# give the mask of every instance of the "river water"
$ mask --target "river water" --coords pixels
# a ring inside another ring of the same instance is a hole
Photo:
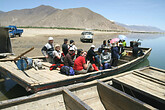
[[[163,69],[165,69],[165,60],[164,56],[165,52],[165,34],[129,34],[125,36],[129,37],[128,38],[126,42],[127,42],[127,45],[129,45],[129,43],[131,40],[135,40],[140,39],[141,43],[141,47],[148,47],[152,48],[152,50],[150,56],[144,61],[132,69],[135,69],[150,65],[151,66],[157,67]],[[3,100],[14,98],[27,95],[29,95],[32,93],[26,92],[26,90],[14,82],[8,79],[4,80],[5,79],[0,79],[0,101]],[[104,37],[104,34],[103,36],[100,37]],[[107,34],[106,37],[107,39]]]

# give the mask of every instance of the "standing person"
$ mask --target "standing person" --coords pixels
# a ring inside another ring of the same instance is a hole
[[[100,58],[100,70],[107,69],[111,67],[110,63],[111,59],[111,54],[108,52],[109,48],[108,47],[104,47],[103,50],[105,51],[101,53]]]
[[[68,45],[68,49],[72,47],[74,49],[74,53],[72,55],[72,59],[74,60],[76,56],[77,55],[75,55],[77,51],[77,46],[76,48],[74,40],[70,40],[70,44]]]
[[[119,54],[118,48],[115,43],[112,43],[111,51],[112,65],[113,66],[117,66]]]
[[[106,41],[107,40],[104,40],[102,45],[100,47],[98,51],[101,53],[102,53],[104,47],[107,46]]]
[[[65,57],[68,52],[68,46],[67,42],[68,44],[68,39],[64,39],[64,42],[62,46],[62,50],[64,54]]]
[[[118,48],[119,52],[119,59],[121,57],[123,52],[124,52],[124,49],[123,44],[119,42],[118,46],[119,44]]]
[[[124,40],[121,42],[123,43],[123,47],[126,47],[126,41]]]
[[[75,60],[73,69],[74,69],[76,74],[84,74],[88,72],[89,71],[93,71],[94,69],[91,63],[89,62],[91,61],[87,61],[87,64],[85,60],[87,53],[83,51],[82,51],[81,55]]]
[[[64,65],[66,66],[73,67],[74,63],[72,59],[72,55],[74,52],[74,48],[70,47],[72,48],[69,48],[69,52],[67,54],[64,59]]]
[[[41,49],[42,54],[45,56],[47,61],[51,63],[53,62],[53,54],[54,48],[53,41],[54,43],[53,37],[49,37],[48,39],[48,43]]]
[[[74,49],[74,51],[77,51],[77,46],[76,48],[74,40],[70,40],[70,44],[68,45],[68,49],[71,47],[75,48]]]
[[[97,57],[99,57],[94,51],[95,47],[96,46],[92,45],[91,46],[87,53],[87,60],[89,60],[91,64],[96,63],[94,62],[99,63],[99,58]]]

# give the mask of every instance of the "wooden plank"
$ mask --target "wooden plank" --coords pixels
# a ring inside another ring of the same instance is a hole
[[[161,86],[156,83],[146,80],[144,82],[144,79],[134,75],[133,77],[128,77],[130,75],[127,75],[127,77],[124,77],[116,78],[112,79],[113,82],[123,85],[129,88],[130,89],[142,94],[146,96],[156,100],[162,103],[165,103],[165,102],[164,89],[165,91],[164,87]]]
[[[152,74],[151,76],[149,75],[143,74],[142,72],[134,71],[132,74],[136,75],[143,78],[151,81],[159,84],[165,86],[165,82],[161,80],[157,79],[159,78],[152,77]]]
[[[152,110],[150,109],[154,110],[156,109],[151,106],[137,99],[136,99],[129,95],[112,87],[107,85],[102,82],[98,81],[97,87],[100,98],[100,99],[102,102],[104,106],[107,110]]]
[[[162,72],[157,70],[157,71],[153,69],[149,68],[150,69],[146,69],[138,71],[136,71],[144,75],[149,76],[160,81],[165,83],[165,72]]]
[[[11,76],[12,75],[20,79],[28,84],[31,84],[29,85],[33,84],[37,84],[38,82],[36,80],[32,79],[24,74],[21,70],[16,69],[16,65],[12,62],[0,62],[0,64],[1,68],[5,70],[6,71],[8,71],[9,76],[7,77],[9,77],[12,79],[12,77],[10,77]]]
[[[67,89],[65,89],[63,94],[65,105],[67,110],[94,110],[90,107],[76,96],[70,91]]]

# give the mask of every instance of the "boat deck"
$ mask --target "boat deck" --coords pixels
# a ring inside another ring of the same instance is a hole
[[[23,84],[23,83],[32,87],[33,86],[42,85],[51,83],[58,82],[66,80],[75,78],[83,76],[83,74],[79,75],[69,76],[62,74],[61,74],[59,70],[54,70],[50,71],[49,68],[50,65],[51,67],[51,64],[47,62],[43,62],[43,65],[46,65],[40,70],[36,70],[33,68],[26,70],[24,72],[20,70],[18,70],[18,68],[14,62],[6,61],[8,62],[0,62],[0,67],[4,70],[0,70],[3,71],[3,75],[4,73],[12,79],[15,80],[17,80],[16,82],[20,82],[18,80],[20,80],[22,84]]]
[[[147,103],[153,102],[154,104],[154,101],[159,103],[157,105],[163,106],[162,105],[164,104],[165,106],[165,70],[163,70],[156,68],[152,67],[148,67],[143,69],[137,70],[129,74],[123,76],[117,77],[112,79],[113,85],[118,88],[119,88],[119,84],[120,86],[122,91],[124,91],[128,93],[128,91],[131,91],[133,93],[129,93],[136,97],[138,97],[142,100],[144,99],[141,97],[147,97],[148,101],[150,100],[148,99],[153,100]]]

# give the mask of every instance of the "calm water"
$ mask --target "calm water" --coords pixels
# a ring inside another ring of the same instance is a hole
[[[134,40],[141,39],[142,47],[151,47],[152,49],[152,51],[149,57],[144,61],[132,69],[135,69],[150,65],[156,67],[163,69],[165,69],[165,60],[164,56],[165,52],[165,35],[149,34],[128,34],[127,37],[128,37],[127,41],[127,45],[129,45],[130,40]],[[8,80],[0,79],[0,100],[4,100],[14,98],[31,94],[32,93],[27,93],[26,90],[14,82],[10,80]],[[107,34],[106,37],[107,39]],[[103,37],[105,36],[100,36]],[[101,41],[100,43],[102,43]]]

